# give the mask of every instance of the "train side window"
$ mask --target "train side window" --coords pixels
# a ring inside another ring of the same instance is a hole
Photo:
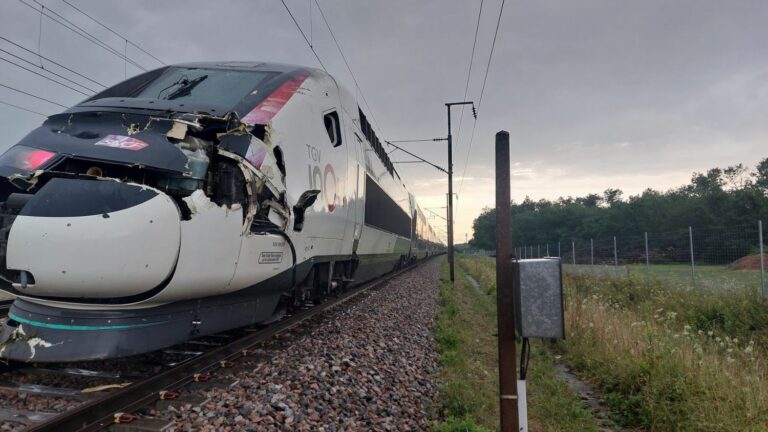
[[[324,115],[324,123],[326,131],[329,137],[331,143],[334,147],[339,147],[342,143],[341,132],[339,118],[338,114],[335,110]]]

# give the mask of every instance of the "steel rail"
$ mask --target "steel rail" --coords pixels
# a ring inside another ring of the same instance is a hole
[[[0,318],[6,317],[13,302],[13,300],[0,300]]]
[[[81,404],[61,414],[29,427],[26,432],[100,431],[114,424],[115,413],[131,413],[159,399],[161,391],[178,389],[193,382],[197,374],[209,373],[220,368],[223,362],[232,361],[246,356],[245,352],[254,346],[300,324],[305,321],[352,299],[365,292],[382,285],[430,260],[430,257],[404,269],[392,272],[345,293],[339,297],[316,306],[208,352],[172,368],[96,399]]]

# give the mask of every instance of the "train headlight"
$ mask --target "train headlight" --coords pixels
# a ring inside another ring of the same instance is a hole
[[[40,149],[19,145],[11,148],[0,157],[0,166],[11,167],[30,172],[35,170],[42,166],[54,157],[56,153]]]

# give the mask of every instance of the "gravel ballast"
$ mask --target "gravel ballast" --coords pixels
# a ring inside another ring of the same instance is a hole
[[[432,423],[430,410],[435,404],[438,388],[436,347],[431,333],[438,306],[440,259],[433,259],[400,276],[358,299],[334,309],[280,337],[279,341],[263,346],[258,360],[253,360],[252,366],[233,372],[236,384],[228,388],[200,392],[211,400],[198,408],[188,405],[151,414],[174,421],[174,430],[225,431],[291,431],[295,430],[346,431],[360,430],[403,431],[428,429]]]

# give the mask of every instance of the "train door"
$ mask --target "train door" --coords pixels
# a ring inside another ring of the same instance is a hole
[[[364,152],[363,143],[359,136],[354,131],[349,135],[354,136],[354,140],[353,144],[357,155],[355,159],[355,175],[354,200],[355,204],[354,209],[354,215],[353,252],[357,253],[357,248],[361,237],[365,213],[365,180],[366,172],[364,166],[361,166]]]
[[[334,256],[351,253],[347,240],[353,229],[348,228],[348,208],[351,198],[348,183],[350,172],[349,160],[354,151],[349,149],[350,144],[344,135],[343,115],[335,82],[320,75],[317,79],[317,87],[323,90],[319,97],[312,99],[312,103],[305,107],[309,126],[305,131],[305,145],[309,164],[307,172],[310,190],[320,191],[317,198],[307,215],[302,234],[307,238],[306,252],[313,256]]]
[[[346,235],[347,209],[350,199],[346,180],[348,175],[349,144],[342,139],[339,113],[336,107],[322,112],[319,119],[325,126],[325,133],[319,133],[313,137],[313,144],[308,146],[312,162],[309,168],[309,177],[311,188],[320,191],[318,198],[313,207],[314,211],[311,217],[316,223],[305,223],[305,232],[308,236],[317,238],[342,240]]]

